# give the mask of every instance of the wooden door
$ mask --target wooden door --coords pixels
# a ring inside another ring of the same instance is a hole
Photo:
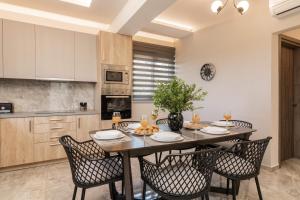
[[[2,48],[0,48],[0,78],[3,78],[3,57]],[[4,20],[0,19],[0,47],[2,47],[2,42],[3,44],[2,40],[3,36],[2,38],[2,21]]]
[[[79,115],[81,116],[77,116],[77,140],[80,141],[84,141],[89,140],[91,139],[89,133],[89,131],[98,130],[99,128],[99,115]]]
[[[280,153],[281,161],[294,157],[294,136],[293,132],[294,112],[293,107],[294,101],[293,96],[294,98],[294,77],[293,79],[294,63],[293,48],[286,46],[282,46],[281,51],[281,58],[280,81]]]
[[[75,33],[70,31],[63,30],[46,27],[40,26],[36,26],[36,75],[37,79],[49,79],[74,80],[75,66]]]
[[[81,33],[76,33],[75,36],[75,81],[97,82],[97,47],[96,49],[97,43],[96,41],[97,39],[95,35],[93,35]]]
[[[32,124],[33,120],[32,118],[10,118],[6,119],[1,119],[0,122],[0,166],[3,167],[18,165],[29,163],[33,162],[33,128]]]
[[[132,38],[129,36],[106,32],[101,32],[100,35],[100,62],[104,64],[120,65],[124,65],[131,66],[132,64]]]
[[[35,79],[35,25],[31,24],[7,20],[3,20],[3,60],[4,74],[4,78],[12,78],[31,79]]]

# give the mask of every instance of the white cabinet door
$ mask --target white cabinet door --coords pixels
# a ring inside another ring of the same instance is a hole
[[[0,49],[0,78],[3,78],[3,60],[2,55],[3,57],[2,48],[0,48]],[[2,37],[3,39],[2,34],[2,19],[0,19],[0,47],[2,47]]]
[[[75,50],[74,46],[75,42],[75,33],[70,31],[61,30],[57,29],[40,26],[36,26],[36,79],[46,79],[53,80],[57,79],[62,80],[74,80],[75,58]]]
[[[3,20],[3,60],[4,78],[12,78],[31,79],[35,79],[35,25],[31,24],[7,20]]]
[[[86,34],[82,33],[75,33],[75,80],[77,81],[96,82],[97,80],[97,45],[96,40],[97,40],[95,35]]]

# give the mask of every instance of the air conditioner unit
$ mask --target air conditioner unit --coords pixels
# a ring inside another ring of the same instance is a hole
[[[269,0],[269,4],[270,10],[273,16],[279,17],[283,17],[296,12],[300,11],[300,0]]]

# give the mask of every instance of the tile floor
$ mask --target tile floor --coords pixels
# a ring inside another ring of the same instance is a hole
[[[63,162],[61,163],[9,172],[0,173],[0,200],[67,200],[72,198],[73,186],[69,166],[67,162]],[[272,172],[262,169],[260,177],[259,177],[263,194],[265,200],[293,200],[300,199],[300,160],[296,159],[292,159],[285,162],[281,168]],[[254,180],[242,181],[240,192],[238,199],[245,200],[253,200],[258,199],[258,197]],[[87,190],[86,197],[87,200],[104,200],[109,199],[109,191],[107,185]],[[138,172],[133,174],[134,189],[135,193],[141,192],[142,182],[139,177],[139,168],[137,159],[133,159],[132,164],[132,172]],[[210,194],[210,199],[216,200],[231,199],[231,196],[216,194]],[[214,176],[213,181],[213,185],[220,185],[220,176]],[[225,187],[225,180],[222,180],[221,184]],[[78,200],[80,195],[80,190],[78,191]]]

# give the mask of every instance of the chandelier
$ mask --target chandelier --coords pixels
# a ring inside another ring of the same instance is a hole
[[[249,4],[248,0],[233,0],[234,7],[236,8],[238,12],[242,15],[247,12],[247,11],[249,8]],[[219,14],[227,4],[229,0],[214,0],[212,4],[211,5],[211,9],[213,13]]]

